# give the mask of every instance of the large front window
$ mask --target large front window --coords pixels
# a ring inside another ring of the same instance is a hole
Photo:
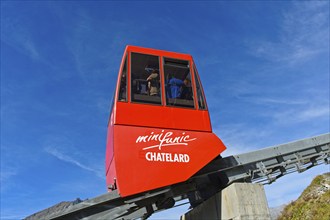
[[[171,106],[178,106],[185,107],[194,108],[193,94],[193,90],[191,85],[191,75],[190,70],[189,61],[184,60],[180,60],[169,58],[164,58],[164,69],[165,79],[166,101],[166,105]]]
[[[131,98],[132,102],[138,102],[156,104],[161,104],[161,95],[160,78],[161,80],[159,69],[159,57],[157,56],[148,55],[136,53],[132,53],[131,56]]]

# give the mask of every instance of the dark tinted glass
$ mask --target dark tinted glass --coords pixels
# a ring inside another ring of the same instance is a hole
[[[120,101],[127,101],[127,56],[126,56],[124,65],[121,73],[119,94],[118,99]]]
[[[194,65],[194,76],[196,83],[197,98],[198,104],[199,109],[206,109],[206,103],[205,101],[203,92],[200,81],[198,76],[196,67]]]
[[[189,62],[184,60],[180,60],[168,58],[164,58],[164,66],[166,97],[166,105],[171,106],[178,106],[183,107],[194,108],[193,94],[193,90],[191,84],[191,75],[190,71]]]
[[[131,101],[136,102],[156,104],[161,104],[161,89],[160,85],[159,62],[159,57],[157,56],[148,55],[136,53],[132,53],[131,56]]]

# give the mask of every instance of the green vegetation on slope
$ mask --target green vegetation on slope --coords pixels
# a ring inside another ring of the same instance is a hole
[[[325,173],[325,174],[317,176],[308,187],[307,187],[296,201],[292,202],[287,206],[286,206],[278,220],[302,220],[300,219],[309,220],[330,220],[330,173]]]

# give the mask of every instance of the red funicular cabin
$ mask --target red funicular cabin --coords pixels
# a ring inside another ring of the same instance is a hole
[[[225,146],[217,136],[212,133],[211,123],[203,90],[194,61],[191,55],[132,46],[127,46],[122,59],[108,127],[106,155],[106,179],[109,189],[118,189],[119,194],[123,197],[139,193],[185,181],[225,150]]]

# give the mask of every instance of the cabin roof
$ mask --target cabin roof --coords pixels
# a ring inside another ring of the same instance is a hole
[[[133,52],[146,54],[162,56],[175,58],[188,60],[192,59],[192,56],[188,54],[174,52],[162,50],[149,48],[137,46],[129,45],[127,45],[125,50],[125,54],[127,52]]]

